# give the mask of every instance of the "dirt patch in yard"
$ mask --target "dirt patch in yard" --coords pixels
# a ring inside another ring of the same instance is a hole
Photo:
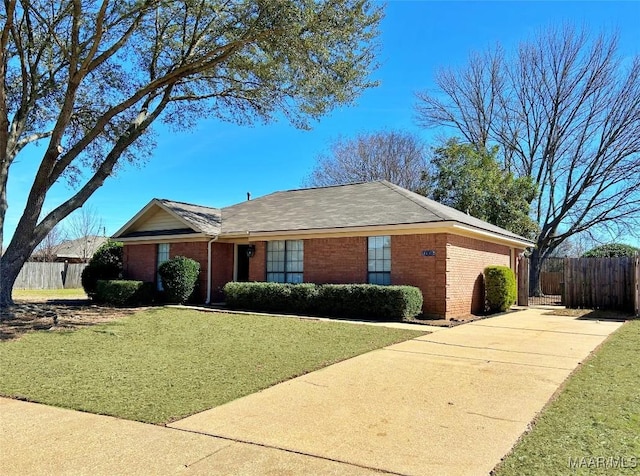
[[[29,332],[45,330],[54,331],[64,331],[93,325],[124,317],[141,310],[141,308],[118,308],[94,305],[88,300],[51,300],[42,302],[34,301],[25,302],[16,300],[16,304],[3,311],[0,321],[0,341],[15,339]]]
[[[548,312],[544,315],[554,315],[571,317],[575,317],[582,320],[600,320],[623,321],[635,318],[631,313],[626,313],[622,311],[607,310],[575,309],[559,308]]]

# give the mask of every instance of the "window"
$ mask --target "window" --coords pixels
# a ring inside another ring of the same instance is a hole
[[[158,272],[160,265],[169,260],[169,243],[159,243],[157,250],[158,254],[157,255],[157,289],[160,291],[164,291],[162,283],[161,278]]]
[[[372,284],[387,285],[391,284],[390,272],[391,270],[391,259],[390,236],[377,236],[368,238],[368,283]]]
[[[299,283],[303,282],[303,240],[279,240],[267,242],[267,282],[293,283]]]

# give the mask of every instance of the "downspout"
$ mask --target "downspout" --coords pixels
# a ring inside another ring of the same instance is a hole
[[[219,234],[212,239],[208,243],[207,248],[208,246],[207,269],[207,295],[205,304],[211,304],[211,282],[212,276],[211,272],[212,256],[212,243],[216,241],[219,237]]]

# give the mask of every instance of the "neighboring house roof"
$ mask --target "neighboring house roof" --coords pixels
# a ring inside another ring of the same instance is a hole
[[[157,229],[145,231],[144,222],[136,228],[144,214],[149,222],[153,222],[153,206],[159,206],[173,214],[174,218],[187,225],[196,233],[214,237],[253,235],[264,233],[291,232],[307,232],[329,230],[351,229],[361,227],[386,227],[400,225],[460,226],[493,235],[528,246],[533,245],[530,241],[518,235],[385,181],[362,183],[276,192],[265,196],[220,209],[155,199],[113,236],[118,239],[157,235],[162,231]],[[176,226],[165,219],[164,230],[179,231]]]
[[[109,239],[107,237],[101,236],[91,235],[72,240],[65,241],[54,247],[48,254],[55,255],[56,259],[82,259],[82,260],[91,258],[97,249]],[[34,253],[35,258],[43,253]]]

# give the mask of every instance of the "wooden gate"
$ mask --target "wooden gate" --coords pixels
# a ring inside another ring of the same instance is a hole
[[[609,258],[556,258],[548,263],[543,263],[540,279],[543,296],[529,296],[530,264],[528,258],[520,258],[518,264],[518,305],[563,305],[569,308],[598,309],[607,309],[633,312],[636,316],[640,316],[640,256],[633,257]]]
[[[518,258],[517,276],[518,280],[517,303],[520,306],[529,306],[529,259],[523,256]]]
[[[531,304],[546,305],[563,305],[563,292],[565,284],[565,258],[548,258],[541,262],[540,277],[540,286],[542,293],[538,296],[529,296]]]
[[[566,279],[564,300],[567,307],[572,308],[599,309],[607,309],[638,313],[638,288],[640,279],[639,270],[639,257],[599,258],[569,258],[565,260]]]

